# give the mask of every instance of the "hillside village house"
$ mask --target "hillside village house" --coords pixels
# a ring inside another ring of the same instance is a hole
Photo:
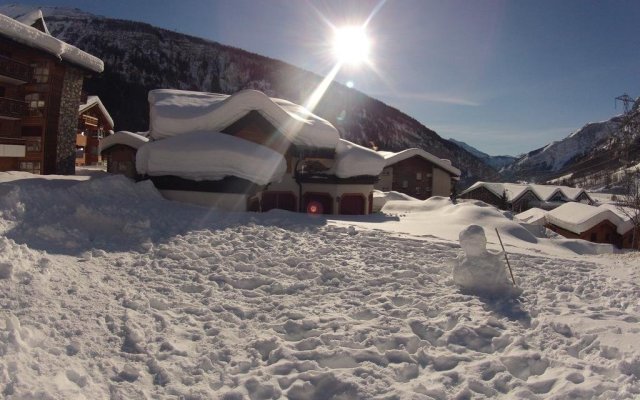
[[[614,245],[621,248],[638,248],[640,232],[634,232],[634,226],[629,217],[620,212],[615,205],[605,204],[597,207],[581,203],[572,202],[564,204],[546,213],[546,227],[568,238],[576,238],[598,243],[605,243]]]
[[[95,57],[55,38],[49,34],[41,12],[37,10],[22,17],[19,21],[0,14],[0,171],[18,170],[41,174],[73,174],[75,169],[77,121],[84,75],[103,72],[103,62]]]
[[[560,186],[529,184],[497,183],[488,182],[477,182],[461,193],[459,197],[465,199],[472,199],[479,200],[505,210],[511,210],[517,212],[522,212],[534,207],[550,210],[568,202],[578,202],[588,204],[594,204],[593,200],[583,189]]]
[[[433,196],[449,196],[461,173],[459,169],[453,167],[450,161],[439,158],[421,149],[414,148],[395,153],[383,151],[377,152],[385,158],[385,166],[380,176],[380,180],[375,184],[375,188],[384,192],[393,191],[404,193],[412,197],[423,200]]]
[[[109,171],[120,171],[130,176],[151,180],[166,198],[230,210],[267,211],[276,208],[285,210],[318,214],[367,214],[371,212],[374,185],[385,164],[384,158],[376,152],[341,139],[335,127],[302,107],[285,100],[270,98],[260,91],[244,90],[230,96],[218,94],[161,89],[149,92],[150,114],[150,129],[147,137],[129,132],[119,132],[105,139],[102,145],[102,153],[106,160]]]
[[[78,112],[78,121],[76,139],[76,158],[75,162],[76,166],[91,165],[97,165],[102,161],[99,150],[101,140],[106,136],[113,133],[114,123],[110,115],[98,96],[83,96]]]

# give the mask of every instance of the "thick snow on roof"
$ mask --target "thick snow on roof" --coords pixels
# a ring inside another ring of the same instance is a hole
[[[73,46],[59,40],[33,27],[24,24],[0,13],[0,35],[7,37],[15,41],[31,47],[39,49],[56,56],[62,60],[72,63],[92,71],[100,73],[105,69],[102,60],[87,53]]]
[[[159,139],[197,131],[219,132],[253,110],[257,111],[296,145],[335,149],[339,139],[339,133],[333,125],[300,106],[284,100],[271,98],[257,90],[244,90],[231,95],[165,89],[151,90],[148,96],[150,107],[150,130],[152,138]]]
[[[281,179],[286,170],[286,163],[282,155],[269,148],[231,135],[215,132],[195,132],[150,142],[138,150],[136,158],[136,166],[138,173],[153,176],[171,175],[193,180],[220,180],[228,176],[232,176],[248,180],[260,185],[264,185]]]
[[[534,225],[544,225],[546,222],[545,216],[546,218],[547,211],[539,208],[534,207],[528,210],[518,214],[514,217],[523,222]]]
[[[540,200],[547,201],[557,193],[560,192],[567,198],[574,201],[579,195],[586,191],[582,189],[563,186],[532,184],[501,183],[495,182],[484,182],[480,181],[475,183],[463,192],[463,194],[482,186],[489,190],[498,196],[502,196],[506,190],[507,200],[510,202],[515,200],[521,196],[528,190],[532,191]]]
[[[596,207],[581,203],[575,202],[568,202],[548,212],[546,217],[548,222],[562,228],[577,234],[584,232],[605,220],[608,220],[616,225],[618,233],[626,233],[625,229],[626,225],[622,219],[614,212],[606,208]]]
[[[88,96],[86,103],[80,104],[79,107],[79,114],[87,110],[95,105],[97,105],[106,118],[110,125],[110,129],[114,127],[114,123],[112,118],[101,101],[98,96]]]
[[[621,220],[620,224],[618,226],[618,232],[624,233],[632,229],[634,225],[631,216],[636,215],[639,211],[628,207],[624,207],[621,209],[615,204],[610,203],[606,203],[599,206],[598,208],[607,209],[611,211],[617,215]]]
[[[38,20],[42,20],[42,25],[45,33],[51,35],[46,24],[42,11],[39,9],[35,9],[15,18],[17,21],[29,26],[33,26]]]
[[[385,166],[385,159],[375,151],[358,145],[341,138],[336,148],[336,155],[334,165],[331,172],[340,178],[345,178],[357,176],[378,176],[382,171]]]
[[[138,134],[127,131],[120,131],[108,136],[107,136],[100,141],[100,152],[119,144],[125,145],[137,149],[149,141],[149,139],[145,137]]]
[[[456,176],[461,176],[461,171],[457,168],[453,167],[449,160],[441,159],[421,149],[416,148],[412,148],[397,153],[382,151],[377,152],[385,158],[386,162],[385,166],[389,166],[398,162],[415,156],[419,156],[433,163],[442,169]]]

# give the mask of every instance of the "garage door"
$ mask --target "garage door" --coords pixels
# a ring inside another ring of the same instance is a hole
[[[365,199],[363,195],[357,194],[350,195],[342,195],[340,201],[340,214],[347,215],[361,215],[365,214]]]

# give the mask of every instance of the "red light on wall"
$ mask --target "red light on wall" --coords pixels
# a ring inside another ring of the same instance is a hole
[[[316,201],[312,201],[308,204],[307,209],[307,213],[317,215],[317,214],[321,214],[323,213],[323,209],[322,204]]]

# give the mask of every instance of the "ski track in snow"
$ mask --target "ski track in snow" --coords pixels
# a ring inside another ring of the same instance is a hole
[[[48,200],[36,185],[6,194],[0,226],[5,235],[0,237],[0,304],[4,321],[0,321],[0,389],[6,398],[80,398],[291,399],[427,399],[515,398],[544,399],[634,398],[640,394],[640,358],[632,348],[625,348],[624,333],[639,333],[640,292],[635,271],[626,282],[603,272],[597,256],[593,262],[517,254],[510,255],[523,295],[516,301],[485,299],[461,293],[451,279],[453,263],[461,252],[457,243],[397,237],[391,233],[325,225],[324,220],[278,212],[263,214],[212,214],[202,209],[177,205],[145,194],[145,187],[110,178],[100,183],[83,183],[51,194],[95,195],[93,203],[62,203],[61,207],[31,208]],[[127,221],[117,220],[121,203],[113,203],[119,192],[114,188],[129,189]],[[83,230],[83,223],[95,222],[98,216],[113,223],[102,232]],[[43,250],[42,234],[50,240],[49,253]]]

